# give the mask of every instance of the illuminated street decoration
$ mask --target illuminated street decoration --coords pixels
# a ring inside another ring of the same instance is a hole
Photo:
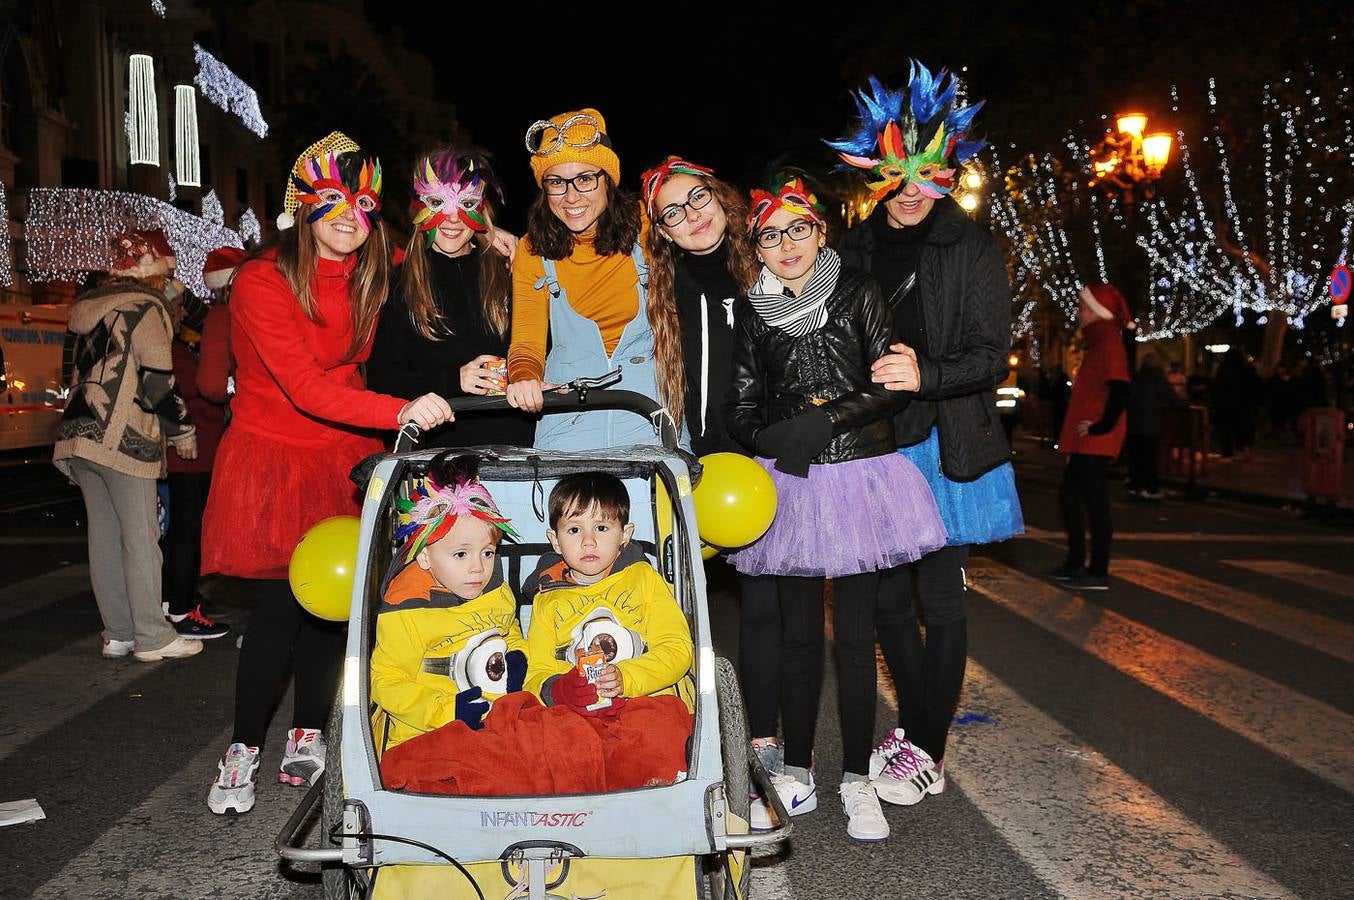
[[[201,203],[202,218],[207,222],[219,225],[224,225],[224,211],[221,203],[214,190],[210,190],[203,197]]]
[[[113,238],[129,229],[162,229],[176,253],[178,278],[197,294],[209,293],[201,274],[208,252],[222,246],[243,247],[240,236],[234,231],[177,208],[160,199],[124,192],[74,188],[35,188],[30,190],[25,232],[30,282],[77,281],[87,272],[104,270],[110,263]]]
[[[196,89],[191,85],[175,85],[176,115],[176,136],[175,155],[177,183],[181,185],[197,187],[201,186],[199,140],[198,125],[196,111]]]
[[[129,56],[128,107],[126,117],[126,127],[129,143],[130,164],[160,165],[157,100],[154,86],[153,61],[149,55],[136,53]]]
[[[6,189],[4,184],[0,182],[0,227],[4,227],[4,233],[0,242],[0,287],[9,287],[12,283],[12,268],[11,245],[8,233],[8,225],[9,217],[8,213]]]
[[[239,117],[245,126],[262,138],[267,136],[268,126],[261,113],[256,92],[231,71],[228,67],[199,45],[194,43],[195,60],[200,68],[194,80],[206,98],[222,109]]]
[[[239,219],[237,230],[242,240],[246,242],[260,243],[262,239],[260,224],[252,209],[246,209]]]
[[[1137,239],[1155,269],[1171,284],[1206,299],[1206,306],[1179,327],[1164,328],[1162,338],[1193,330],[1230,308],[1240,326],[1244,310],[1285,317],[1295,329],[1303,329],[1305,317],[1325,305],[1327,276],[1334,255],[1347,253],[1354,201],[1340,206],[1333,198],[1336,177],[1347,178],[1349,172],[1335,169],[1354,157],[1354,130],[1350,126],[1351,83],[1344,78],[1334,98],[1323,98],[1309,87],[1304,105],[1280,101],[1272,84],[1261,98],[1261,161],[1249,176],[1263,180],[1263,205],[1242,209],[1236,198],[1233,163],[1219,123],[1216,82],[1210,78],[1208,104],[1214,120],[1212,131],[1202,142],[1211,145],[1221,186],[1222,218],[1217,221],[1207,203],[1183,133],[1178,136],[1189,199],[1179,210],[1158,202],[1147,209],[1148,229]],[[1178,92],[1171,89],[1178,107]]]

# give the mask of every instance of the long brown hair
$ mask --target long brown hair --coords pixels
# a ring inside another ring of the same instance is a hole
[[[356,250],[357,264],[348,285],[353,337],[344,359],[350,360],[358,354],[372,336],[380,309],[388,293],[390,281],[390,244],[383,222],[377,220],[365,242]],[[299,211],[294,226],[282,232],[276,255],[276,266],[288,284],[304,312],[313,323],[322,321],[311,288],[320,257],[313,227]]]
[[[426,339],[436,341],[456,334],[456,323],[446,321],[439,310],[431,284],[429,255],[438,251],[429,245],[424,234],[415,229],[406,246],[406,255],[401,267],[400,280],[404,302],[412,325]],[[492,246],[494,231],[492,207],[486,195],[484,213],[490,229],[486,232],[474,234],[473,240],[479,252],[479,280],[481,309],[484,320],[497,335],[506,336],[508,332],[511,283],[507,259]]]
[[[675,289],[675,266],[679,255],[685,252],[663,236],[659,222],[653,222],[646,236],[645,245],[646,258],[650,267],[648,288],[649,316],[654,335],[655,359],[662,361],[659,366],[659,385],[663,403],[680,428],[684,411],[686,388]],[[728,269],[741,291],[746,291],[755,281],[760,270],[750,237],[742,226],[748,216],[748,207],[742,193],[726,182],[710,176],[697,176],[710,189],[726,215],[726,226],[723,240],[728,246]]]

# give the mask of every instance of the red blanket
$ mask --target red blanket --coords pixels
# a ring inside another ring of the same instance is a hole
[[[542,795],[601,792],[674,782],[678,773],[687,771],[686,744],[692,730],[692,716],[677,696],[628,698],[616,717],[608,723],[565,707],[545,707],[529,692],[515,692],[495,701],[480,731],[473,731],[458,720],[386,751],[380,765],[386,788],[419,792],[460,795]]]

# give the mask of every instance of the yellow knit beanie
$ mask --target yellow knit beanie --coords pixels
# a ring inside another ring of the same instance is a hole
[[[294,215],[300,204],[297,198],[297,190],[294,178],[302,176],[302,166],[306,161],[327,153],[339,154],[349,152],[361,152],[361,148],[350,138],[341,132],[335,131],[309,146],[296,160],[288,176],[284,194],[283,213],[278,217],[277,225],[280,230],[286,230],[294,225]]]
[[[530,164],[538,186],[548,168],[565,163],[580,162],[594,165],[606,172],[614,186],[619,183],[620,167],[619,160],[611,145],[604,118],[595,108],[585,108],[578,111],[567,112],[533,124],[526,134],[527,149],[532,153]]]

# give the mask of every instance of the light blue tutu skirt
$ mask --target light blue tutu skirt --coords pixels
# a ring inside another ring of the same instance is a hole
[[[769,473],[777,490],[777,512],[770,529],[758,541],[728,556],[729,562],[742,574],[833,578],[889,569],[910,562],[944,546],[947,538],[936,503],[920,471],[904,457],[893,452],[879,456],[832,464],[811,466],[808,478],[795,477],[776,470],[772,460],[755,458]]]
[[[974,481],[962,482],[953,481],[944,475],[940,466],[940,447],[937,429],[933,427],[927,439],[919,444],[900,449],[899,453],[914,463],[928,483],[937,503],[951,546],[978,545],[1002,541],[1024,532],[1023,516],[1015,484],[1013,465],[1007,462],[985,473]]]

